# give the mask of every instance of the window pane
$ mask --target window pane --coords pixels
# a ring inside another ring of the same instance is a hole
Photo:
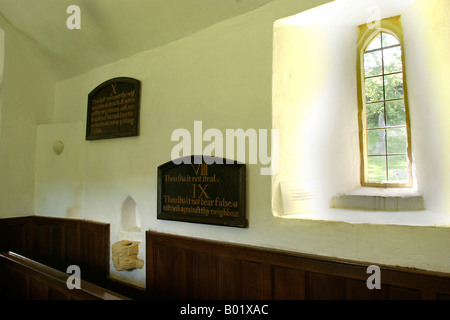
[[[367,46],[366,51],[377,49],[381,48],[381,34],[378,34],[371,43]]]
[[[371,182],[382,182],[387,180],[386,173],[386,157],[382,156],[376,156],[374,157],[368,157],[368,181]]]
[[[367,53],[364,54],[364,63],[365,77],[380,75],[382,74],[382,54],[381,49],[380,51],[376,51]]]
[[[401,48],[402,47],[393,47],[395,48],[391,48],[383,50],[384,68],[384,72],[385,74],[397,72],[402,72]]]
[[[385,155],[386,153],[385,132],[384,128],[379,130],[371,130],[367,131],[367,141],[368,155]]]
[[[402,73],[397,74],[389,75],[385,76],[385,98],[386,100],[399,99],[403,98],[403,80]]]
[[[366,102],[373,102],[382,101],[383,99],[383,77],[376,77],[374,78],[370,78],[365,80],[365,84]]]
[[[407,156],[389,156],[388,159],[388,178],[390,182],[401,182],[403,183],[409,181],[408,162]]]
[[[406,153],[407,151],[407,147],[406,128],[396,128],[394,129],[387,129],[387,148],[388,154],[402,153]]]
[[[400,101],[396,101],[386,102],[387,125],[388,126],[397,126],[404,125],[406,124],[405,105],[403,100],[398,100]]]
[[[384,128],[385,126],[384,104],[385,103],[375,103],[373,104],[368,104],[366,109],[367,123],[367,127],[368,129],[379,128]]]
[[[383,47],[385,47],[389,46],[396,45],[400,44],[399,40],[397,38],[390,34],[386,33],[382,33],[382,41]]]

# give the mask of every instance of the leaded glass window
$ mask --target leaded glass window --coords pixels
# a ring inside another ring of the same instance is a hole
[[[362,114],[364,149],[364,183],[369,184],[378,184],[386,186],[393,185],[405,185],[410,184],[411,174],[409,151],[409,133],[405,95],[404,75],[401,43],[397,37],[387,32],[379,32],[366,47],[362,54],[363,68],[363,95],[364,110]]]

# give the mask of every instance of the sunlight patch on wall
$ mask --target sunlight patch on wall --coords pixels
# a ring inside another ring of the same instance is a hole
[[[376,0],[338,0],[276,21],[274,25],[272,113],[274,129],[280,129],[280,162],[279,173],[272,178],[272,211],[276,217],[296,213],[287,208],[286,201],[290,196],[283,193],[282,186],[301,185],[303,190],[317,190],[314,197],[308,200],[306,207],[301,204],[298,208],[309,208],[309,212],[329,209],[329,202],[333,195],[351,190],[359,186],[359,175],[360,161],[359,157],[358,110],[356,73],[356,62],[358,31],[358,25],[400,14],[415,0],[390,1]]]

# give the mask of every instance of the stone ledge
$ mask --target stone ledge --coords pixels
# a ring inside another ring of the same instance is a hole
[[[423,197],[416,189],[402,188],[369,188],[361,187],[346,193],[338,194],[332,197],[330,204],[330,208],[370,210],[383,211],[401,211],[424,210],[424,204]]]

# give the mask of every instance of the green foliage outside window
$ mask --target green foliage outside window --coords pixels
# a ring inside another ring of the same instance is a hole
[[[382,32],[368,45],[364,54],[364,74],[366,113],[366,139],[368,170],[368,182],[381,183],[391,182],[398,183],[408,182],[409,177],[408,170],[409,166],[407,154],[407,138],[406,115],[404,96],[402,59],[402,50],[399,40],[392,35]]]

